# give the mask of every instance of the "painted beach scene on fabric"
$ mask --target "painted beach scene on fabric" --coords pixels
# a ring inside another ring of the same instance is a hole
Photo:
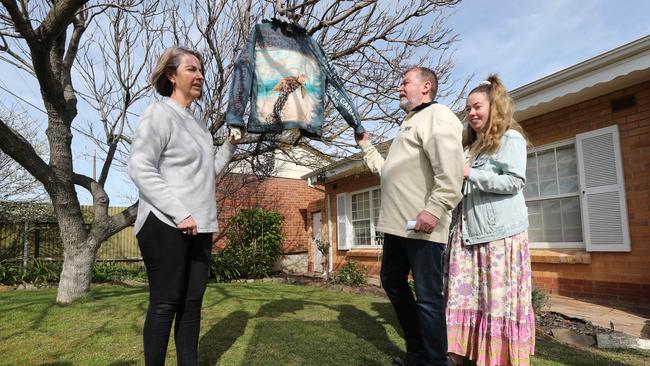
[[[260,124],[282,124],[288,122],[297,123],[297,127],[309,124],[322,107],[320,103],[323,93],[321,83],[321,72],[316,60],[300,52],[279,48],[267,47],[262,49],[257,49],[255,57],[255,73],[257,77],[256,85],[257,91],[256,107],[257,117]]]

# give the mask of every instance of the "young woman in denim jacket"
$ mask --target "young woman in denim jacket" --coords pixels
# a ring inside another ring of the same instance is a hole
[[[473,360],[478,366],[509,365],[529,365],[534,349],[534,315],[531,299],[531,271],[527,234],[528,220],[523,191],[525,177],[528,143],[522,128],[513,118],[514,106],[500,79],[495,74],[470,92],[466,106],[468,126],[463,143],[466,150],[465,181],[462,201],[456,210],[456,220],[451,232],[447,256],[447,318],[449,353],[458,366],[465,360]]]

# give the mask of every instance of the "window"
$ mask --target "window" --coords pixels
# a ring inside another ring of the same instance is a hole
[[[351,219],[353,239],[352,247],[373,246],[378,245],[379,238],[375,230],[379,214],[380,203],[380,189],[377,188],[353,193],[350,194],[351,208]]]
[[[524,190],[529,216],[529,238],[532,248],[584,248],[589,251],[629,252],[631,248],[627,216],[626,195],[623,173],[623,165],[617,124],[608,127],[577,134],[575,140],[556,143],[531,150],[528,155],[526,176],[528,180]]]
[[[524,192],[528,208],[530,225],[528,230],[531,247],[542,248],[584,248],[579,190],[578,166],[575,143],[571,142],[548,147],[541,147],[530,152],[528,156],[526,176],[527,180]]]

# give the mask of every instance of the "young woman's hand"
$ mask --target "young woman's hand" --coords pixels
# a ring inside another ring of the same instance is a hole
[[[465,163],[463,172],[465,180],[466,179],[468,179],[468,176],[469,178],[471,168],[470,168],[469,164],[466,164]]]

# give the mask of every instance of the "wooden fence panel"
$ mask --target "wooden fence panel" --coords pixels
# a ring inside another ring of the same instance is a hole
[[[59,260],[63,260],[63,251],[58,226],[53,223],[28,223],[27,237],[28,245],[28,258],[48,258]],[[141,261],[141,254],[134,233],[133,226],[128,226],[102,243],[97,255],[97,260],[104,261]],[[0,223],[0,260],[22,260],[24,253],[24,223]],[[111,207],[108,214],[113,215],[120,212],[125,208],[119,207]]]

